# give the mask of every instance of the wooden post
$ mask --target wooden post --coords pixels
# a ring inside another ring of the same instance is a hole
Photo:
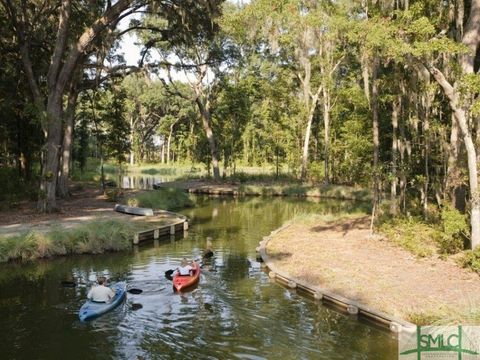
[[[186,219],[183,224],[183,229],[184,231],[188,231],[188,226],[189,228],[188,222]]]
[[[359,310],[358,307],[357,307],[353,305],[348,305],[347,308],[347,312],[351,315],[357,315]]]
[[[170,228],[170,235],[174,235],[175,233],[175,225],[171,225]]]
[[[154,232],[154,236],[153,234],[154,240],[155,240],[159,238],[159,229],[155,229]]]
[[[403,329],[402,325],[399,324],[395,322],[391,322],[389,326],[390,330],[391,331],[398,334],[402,332]]]
[[[133,242],[134,245],[138,245],[139,243],[139,233],[135,233],[134,235]]]

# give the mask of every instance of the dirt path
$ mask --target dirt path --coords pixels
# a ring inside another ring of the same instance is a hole
[[[480,302],[480,279],[477,274],[459,267],[452,261],[445,261],[438,258],[430,258],[418,259],[408,252],[391,244],[388,240],[369,237],[369,218],[364,217],[335,223],[305,224],[293,224],[273,236],[267,247],[267,253],[278,267],[292,276],[322,287],[391,315],[416,323],[447,322],[458,320],[472,319],[472,314],[476,314],[476,324],[480,321],[478,314]]]
[[[138,223],[142,223],[142,227],[151,225],[154,227],[178,220],[174,213],[160,211],[156,211],[154,217],[147,217],[135,216],[118,213],[113,210],[115,203],[107,201],[101,190],[94,188],[87,188],[80,191],[74,192],[71,198],[67,200],[57,200],[61,210],[56,213],[47,214],[39,213],[36,209],[36,203],[32,202],[25,202],[10,211],[4,211],[0,212],[0,236],[10,236],[29,231],[34,231],[43,232],[51,230],[55,226],[61,226],[62,228],[69,229],[86,222],[94,220],[109,219],[123,219],[127,221]],[[131,190],[123,190],[129,194],[136,192]]]

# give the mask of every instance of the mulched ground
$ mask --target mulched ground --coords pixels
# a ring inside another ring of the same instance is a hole
[[[478,325],[480,310],[480,277],[475,273],[460,267],[452,260],[443,260],[437,257],[427,258],[418,258],[388,241],[380,236],[369,236],[369,216],[330,223],[306,224],[293,224],[273,236],[267,247],[267,253],[273,260],[279,269],[284,270],[292,276],[325,288],[394,316],[418,323],[430,322],[447,323],[459,321],[475,321]]]
[[[86,188],[72,192],[72,197],[69,199],[58,199],[57,203],[59,207],[59,212],[49,213],[50,214],[39,213],[36,208],[36,202],[23,202],[14,208],[6,211],[0,211],[0,225],[6,225],[20,223],[35,223],[48,220],[58,220],[70,217],[75,217],[86,216],[94,214],[99,214],[103,212],[111,212],[115,203],[107,202],[105,197],[101,189],[94,187],[86,187]]]

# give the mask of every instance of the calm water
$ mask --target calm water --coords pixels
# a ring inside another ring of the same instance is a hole
[[[353,209],[352,203],[330,202],[315,203],[297,200],[250,198],[204,198],[197,198],[197,207],[184,212],[191,220],[191,228],[187,238],[156,242],[127,253],[72,257],[23,265],[8,264],[0,267],[0,359],[232,359],[396,359],[396,341],[390,334],[328,309],[291,291],[271,282],[256,260],[255,248],[262,237],[296,214],[306,211],[326,212]],[[113,280],[126,280],[129,286],[145,290],[140,295],[129,295],[122,306],[98,319],[83,324],[78,319],[78,310],[84,301],[88,287],[84,285],[73,288],[61,288],[60,280],[73,276],[80,282],[94,281],[96,274],[106,274]],[[164,272],[175,267],[183,256],[198,258],[208,235],[213,238],[215,257],[204,265],[200,283],[196,289],[183,295],[173,293],[170,281],[163,277]]]
[[[132,189],[151,190],[153,189],[153,185],[164,182],[171,181],[175,179],[174,177],[169,177],[154,175],[119,175],[118,178],[119,184],[122,189]]]
[[[154,184],[158,184],[175,180],[182,176],[195,174],[198,175],[202,172],[198,169],[191,169],[189,170],[185,168],[181,169],[173,168],[152,168],[148,169],[144,169],[140,172],[124,173],[113,175],[115,174],[109,174],[108,176],[110,180],[114,180],[122,189],[129,189],[152,190]]]

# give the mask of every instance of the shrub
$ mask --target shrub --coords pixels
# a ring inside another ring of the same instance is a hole
[[[319,182],[324,180],[325,176],[325,171],[324,164],[320,162],[315,161],[315,162],[310,163],[308,173],[309,179],[316,183],[320,183]]]
[[[442,229],[442,233],[439,239],[440,252],[446,254],[454,254],[460,252],[464,247],[464,241],[468,232],[468,224],[465,216],[456,209],[449,205],[443,208],[441,212]]]
[[[466,250],[463,256],[460,260],[461,265],[466,268],[468,268],[480,274],[480,247],[477,247],[477,248],[473,250]]]
[[[237,173],[233,174],[229,177],[230,181],[238,182],[242,183],[246,183],[247,182],[251,179],[250,175],[244,172],[235,172]]]
[[[433,225],[427,224],[416,218],[395,218],[385,222],[379,226],[379,230],[387,235],[388,238],[396,244],[404,248],[419,257],[425,257],[433,255],[437,249],[437,242],[441,232],[435,227]]]
[[[193,206],[193,203],[188,194],[184,190],[175,188],[159,188],[158,190],[145,192],[128,199],[128,205],[157,209],[172,210],[176,210],[187,207]]]

